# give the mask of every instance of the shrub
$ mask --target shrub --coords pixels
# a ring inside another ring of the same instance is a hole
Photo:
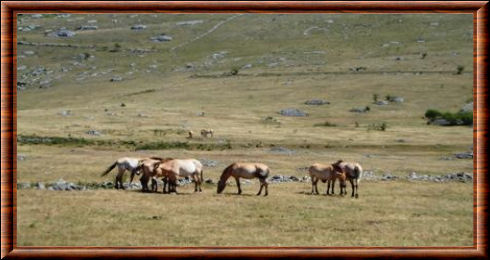
[[[375,104],[378,100],[378,94],[373,94],[373,101]]]
[[[377,123],[369,124],[367,129],[369,130],[367,131],[371,130],[384,131],[386,130],[388,126],[387,125],[385,122],[380,122],[382,123]]]
[[[313,125],[316,127],[336,127],[337,125],[333,123],[331,123],[327,121],[323,122],[325,123],[317,123]]]
[[[425,116],[427,118],[433,120],[441,116],[442,114],[442,113],[438,111],[433,109],[430,109],[426,111]]]
[[[457,66],[457,70],[456,74],[462,74],[463,71],[465,67],[461,65],[459,65]]]

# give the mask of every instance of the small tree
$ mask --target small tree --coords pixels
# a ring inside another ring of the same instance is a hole
[[[461,65],[459,65],[457,66],[457,70],[456,74],[460,75],[460,73],[461,75],[465,67]]]

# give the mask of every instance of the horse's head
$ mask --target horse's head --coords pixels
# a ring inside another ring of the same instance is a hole
[[[224,189],[226,185],[226,182],[221,180],[219,180],[217,186],[217,192],[218,194],[222,193],[222,192]]]

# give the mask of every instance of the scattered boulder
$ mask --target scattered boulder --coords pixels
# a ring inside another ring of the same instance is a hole
[[[199,24],[203,23],[203,20],[190,20],[188,21],[184,21],[176,22],[176,25],[192,25]]]
[[[38,182],[36,183],[35,183],[34,187],[38,189],[39,190],[45,190],[46,188],[46,187],[43,182]]]
[[[385,173],[381,178],[382,181],[393,180],[398,179],[398,177],[393,175],[390,173]]]
[[[300,182],[301,180],[295,176],[288,176],[278,175],[274,175],[268,179],[268,182],[272,183],[276,183],[293,182]]]
[[[98,131],[96,130],[89,130],[86,132],[88,135],[99,136],[102,134]]]
[[[53,37],[57,37],[66,38],[73,37],[77,34],[75,32],[65,29],[59,29],[59,30],[49,33],[48,36]]]
[[[17,189],[26,189],[31,188],[31,184],[27,182],[18,182],[17,185]]]
[[[473,151],[469,151],[469,152],[458,153],[454,154],[456,158],[461,159],[473,159]]]
[[[98,28],[98,26],[94,25],[83,25],[78,27],[77,26],[77,30],[97,30]]]
[[[17,161],[24,161],[26,158],[26,156],[21,154],[18,154],[17,157]]]
[[[278,113],[284,116],[299,117],[304,117],[308,116],[308,114],[298,109],[294,108],[288,108],[286,109],[279,110],[281,111]]]
[[[357,72],[366,71],[367,69],[367,67],[361,66],[357,67],[353,67],[349,68],[350,71]]]
[[[131,26],[131,30],[143,30],[147,28],[147,26],[142,24],[139,24]]]
[[[123,80],[124,79],[120,76],[115,76],[111,78],[110,81],[111,82],[118,82]]]
[[[404,102],[404,98],[403,97],[393,96],[389,96],[387,99],[387,101],[395,103],[402,103]]]
[[[436,119],[432,121],[427,122],[434,125],[444,126],[448,126],[452,124],[448,121],[448,120],[440,118],[441,119]]]
[[[473,112],[473,102],[471,102],[466,104],[461,108],[461,112]]]
[[[210,167],[216,167],[218,165],[218,161],[207,159],[202,158],[198,160],[202,163],[203,166]]]
[[[287,155],[291,155],[295,153],[295,152],[296,151],[292,150],[282,147],[272,147],[270,150],[270,152],[275,153]]]
[[[23,52],[25,54],[23,55],[28,55],[28,56],[36,54],[35,53],[35,52],[31,50],[27,50]]]
[[[71,111],[69,110],[64,110],[59,113],[63,116],[67,116],[71,115]]]
[[[378,100],[380,101],[376,101],[375,104],[378,105],[387,105],[390,103],[388,101],[384,100]]]
[[[327,101],[322,99],[310,99],[312,100],[308,100],[304,103],[307,105],[320,105],[329,104],[331,103]]]
[[[149,38],[154,42],[164,42],[171,41],[173,38],[171,36],[164,34],[160,34],[160,35]]]
[[[369,106],[365,106],[367,107],[361,107],[353,108],[350,110],[348,111],[352,112],[361,113],[365,113],[369,111],[370,111],[370,110]]]

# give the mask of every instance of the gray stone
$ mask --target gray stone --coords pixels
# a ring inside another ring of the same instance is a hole
[[[176,22],[176,25],[193,25],[203,23],[203,20],[190,20],[188,21],[184,21]]]
[[[111,78],[110,81],[111,82],[118,82],[123,80],[124,79],[120,76],[115,76]]]
[[[389,103],[389,102],[385,100],[381,100],[374,103],[377,105],[388,105]]]
[[[88,130],[86,133],[90,135],[99,136],[102,134],[98,131],[96,130]]]
[[[404,102],[404,98],[403,97],[399,97],[395,96],[394,97],[390,97],[389,101],[391,102],[398,103],[402,103]]]
[[[27,182],[20,182],[18,183],[17,184],[17,189],[26,189],[31,188],[31,184]]]
[[[308,116],[308,114],[298,109],[294,108],[286,108],[288,109],[283,109],[278,113],[284,116],[300,117],[304,117]]]
[[[349,110],[350,112],[361,113],[365,113],[369,111],[371,109],[367,106],[365,107],[361,107],[353,108],[350,110]]]
[[[473,112],[473,102],[471,102],[466,104],[462,107],[461,111],[464,112]]]
[[[35,53],[35,52],[31,50],[27,50],[23,52],[25,55],[34,55]]]
[[[445,126],[451,125],[450,124],[450,122],[448,120],[444,119],[437,119],[430,122],[430,123],[434,125]]]
[[[313,100],[309,100],[304,103],[307,105],[320,105],[329,104],[331,103],[327,101],[322,99],[311,99]]]
[[[76,34],[75,32],[65,29],[59,29],[59,30],[49,33],[48,36],[53,37],[59,37],[66,38],[75,36]]]
[[[131,26],[131,30],[143,30],[147,28],[147,27],[146,25],[138,24],[136,25]]]
[[[295,176],[289,176],[289,179],[294,182],[297,182],[301,180]]]
[[[216,167],[218,165],[218,161],[207,159],[202,158],[198,160],[202,163],[203,166],[210,167]]]
[[[290,155],[294,154],[296,152],[293,150],[291,150],[287,148],[281,147],[272,147],[270,150],[270,152],[275,153],[281,154]]]
[[[79,30],[97,30],[98,28],[98,26],[94,25],[84,25],[80,26],[76,29]]]
[[[473,157],[473,152],[471,151],[467,152],[459,153],[454,154],[456,158],[461,159],[472,159]]]
[[[171,41],[173,38],[171,36],[164,34],[162,34],[160,35],[149,38],[153,41],[156,42],[164,42]]]
[[[17,160],[20,161],[24,161],[26,158],[26,156],[21,154],[18,154],[17,156]]]

